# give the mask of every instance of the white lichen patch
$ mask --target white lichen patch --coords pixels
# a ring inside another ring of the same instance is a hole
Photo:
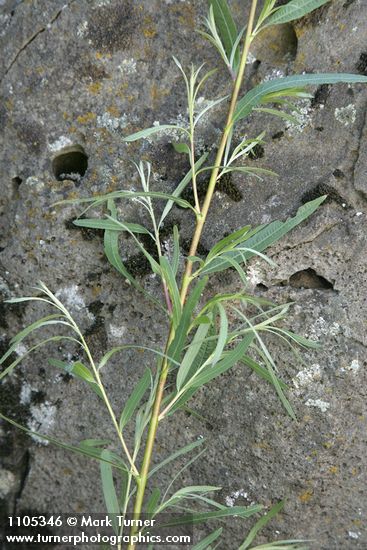
[[[247,276],[249,284],[253,287],[254,287],[263,281],[263,276],[260,270],[256,265],[254,266],[251,265],[247,270]]]
[[[309,334],[305,336],[314,341],[318,341],[322,336],[334,336],[338,335],[341,331],[341,327],[340,327],[339,323],[335,322],[329,324],[324,318],[320,316],[313,324],[310,329]]]
[[[297,110],[291,111],[291,116],[298,120],[298,123],[289,121],[286,126],[289,134],[292,135],[303,132],[304,129],[310,124],[311,120],[311,114],[312,110],[311,105],[311,101],[308,99],[304,99],[297,102]]]
[[[355,373],[358,372],[361,366],[360,362],[356,359],[355,358],[347,368],[347,370],[351,371]]]
[[[278,69],[273,69],[271,72],[264,77],[263,82],[267,82],[272,80],[280,78],[285,76],[284,72],[282,70]]]
[[[119,64],[118,68],[121,72],[124,75],[128,75],[133,74],[137,72],[136,61],[132,58],[127,58],[129,59],[124,59],[120,65]]]
[[[87,34],[88,30],[88,21],[84,21],[78,25],[76,33],[79,38],[82,38]]]
[[[305,403],[305,405],[309,407],[313,407],[317,408],[321,410],[321,412],[326,412],[330,407],[330,403],[327,402],[320,399],[308,399]]]
[[[24,382],[21,388],[20,395],[20,403],[23,405],[28,405],[31,401],[32,393],[34,389],[28,382]]]
[[[102,115],[97,116],[97,126],[100,127],[105,128],[110,131],[115,131],[121,128],[124,128],[127,124],[127,116],[125,113],[120,117],[111,116],[109,113],[106,112]]]
[[[3,499],[7,497],[15,488],[16,484],[16,478],[14,474],[8,470],[4,469],[0,469],[0,498]]]
[[[86,307],[84,299],[80,294],[79,289],[77,285],[69,285],[71,286],[60,288],[55,294],[57,298],[61,301],[66,308],[72,312],[78,312],[84,310],[89,319],[94,320],[94,316]]]
[[[235,506],[236,501],[240,498],[248,499],[248,493],[246,492],[242,489],[235,491],[229,495],[225,497],[225,503],[227,507],[231,507]]]
[[[340,108],[336,108],[334,112],[334,115],[337,121],[347,127],[355,122],[356,118],[356,109],[354,105],[353,104],[349,104],[348,106]]]
[[[293,383],[296,388],[304,387],[309,385],[314,382],[320,381],[322,376],[321,368],[319,364],[314,364],[309,367],[300,371],[293,380]]]
[[[28,351],[26,346],[21,342],[19,342],[14,351],[18,354],[16,355],[22,356],[26,354],[27,352]]]
[[[8,14],[0,14],[0,37],[4,36],[6,34],[6,30],[9,25],[11,20],[11,16]]]
[[[30,412],[31,416],[28,422],[28,428],[32,431],[37,432],[43,435],[47,435],[54,424],[55,420],[56,410],[57,412],[56,406],[51,404],[47,401],[41,404],[30,406]],[[40,444],[47,445],[48,441],[34,434],[31,436],[33,440]]]
[[[247,57],[246,64],[251,64],[255,62],[257,60],[255,56],[250,52],[249,52]]]
[[[55,152],[56,152],[68,146],[72,145],[72,140],[67,136],[62,135],[56,140],[48,145],[50,151]]]
[[[44,185],[43,181],[34,176],[29,176],[25,181],[25,185],[30,186],[34,188],[39,191],[43,189]]]
[[[112,337],[118,339],[122,338],[126,332],[127,328],[126,326],[122,325],[118,326],[113,324],[110,324],[109,327],[109,332]]]

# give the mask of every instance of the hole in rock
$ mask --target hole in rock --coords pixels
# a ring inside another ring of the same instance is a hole
[[[23,180],[19,177],[14,177],[13,179],[12,177],[12,182],[14,186],[15,187],[19,187],[21,185],[22,181]]]
[[[52,168],[55,178],[59,181],[68,180],[79,181],[86,173],[88,166],[88,157],[81,145],[74,145],[63,148],[52,160]]]
[[[323,277],[317,274],[315,270],[310,268],[296,272],[292,275],[289,280],[289,285],[294,288],[322,289],[333,289],[333,284]]]
[[[330,85],[324,84],[318,87],[311,101],[311,107],[316,107],[319,105],[325,105],[330,94]]]
[[[268,287],[262,283],[260,283],[256,285],[256,289],[260,291],[268,291]]]
[[[359,60],[356,65],[356,68],[358,72],[359,73],[367,76],[367,52],[362,52],[360,55]]]
[[[254,42],[253,55],[255,55],[257,61],[265,60],[271,65],[276,67],[280,64],[286,63],[295,59],[297,54],[298,44],[297,36],[292,24],[288,23],[285,23],[269,27],[262,31],[257,42]]]
[[[264,153],[265,151],[263,146],[259,143],[257,144],[256,144],[250,152],[250,156],[254,159],[262,158],[264,157]]]
[[[19,188],[22,183],[23,180],[20,177],[16,176],[17,177],[13,177],[11,181],[12,185],[13,197],[14,199],[18,199],[20,195],[19,194]]]

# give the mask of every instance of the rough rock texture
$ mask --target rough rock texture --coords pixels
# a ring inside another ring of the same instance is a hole
[[[255,224],[290,215],[304,201],[328,192],[329,198],[316,214],[269,252],[279,267],[272,270],[258,260],[250,266],[254,291],[277,302],[296,302],[287,326],[322,343],[321,351],[303,353],[304,365],[278,344],[273,350],[298,416],[298,423],[287,418],[273,391],[243,367],[235,368],[200,393],[191,404],[208,422],[180,413],[159,430],[156,459],[201,436],[206,437],[207,454],[187,471],[181,483],[222,485],[221,501],[230,504],[260,502],[267,505],[287,496],[286,510],[263,531],[264,539],[311,538],[313,550],[366,549],[366,477],[366,257],[367,171],[366,88],[361,85],[318,88],[314,100],[302,103],[302,123],[295,127],[263,115],[250,118],[242,130],[253,137],[266,128],[266,144],[252,165],[273,168],[280,176],[259,181],[236,174],[216,195],[202,245],[207,249],[218,237],[247,223]],[[104,258],[102,239],[98,231],[78,230],[70,224],[81,208],[51,206],[58,200],[138,186],[131,159],[151,159],[155,189],[172,190],[189,167],[169,143],[177,135],[126,145],[121,136],[156,122],[182,121],[186,115],[184,88],[170,55],[176,54],[186,67],[190,62],[216,65],[217,57],[194,31],[206,11],[206,2],[183,0],[52,0],[0,0],[2,65],[0,114],[2,150],[1,179],[0,291],[3,297],[26,295],[40,278],[66,303],[81,324],[98,358],[109,348],[122,343],[164,344],[166,320],[114,272]],[[341,71],[367,73],[367,6],[365,0],[335,0],[296,24],[288,25],[266,34],[254,48],[247,74],[252,83],[274,76],[296,72]],[[3,513],[30,511],[34,512],[103,511],[97,465],[53,447],[43,445],[2,424],[0,495]],[[73,443],[89,437],[114,438],[109,423],[94,394],[86,393],[83,385],[48,366],[47,356],[71,359],[77,350],[63,342],[27,358],[15,374],[0,386],[1,412],[30,427]],[[113,360],[103,375],[114,406],[119,409],[151,356],[130,351]],[[0,305],[0,349],[5,351],[10,337],[44,311],[32,305],[14,306]],[[199,146],[203,150],[212,148],[220,130],[224,110],[218,109],[203,122]],[[123,249],[131,267],[149,289],[160,296],[155,280],[147,276],[144,264],[128,238]],[[220,548],[236,549],[251,522],[233,521]],[[223,68],[203,92],[203,101],[225,93],[228,78]],[[189,239],[193,221],[184,211],[175,209],[172,217],[180,226],[183,239]],[[64,147],[76,147],[75,157],[64,169],[71,179],[62,179],[63,160],[53,161]],[[234,275],[213,279],[213,290],[239,287]],[[121,211],[127,220],[144,216],[134,204],[122,204]],[[244,2],[233,2],[240,21]],[[156,481],[167,483],[174,466]]]

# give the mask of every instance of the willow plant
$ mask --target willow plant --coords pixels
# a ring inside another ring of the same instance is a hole
[[[247,25],[239,31],[225,0],[212,0],[202,34],[218,51],[231,76],[229,95],[215,100],[200,111],[198,93],[215,71],[203,72],[203,65],[186,73],[178,59],[174,61],[182,75],[187,90],[188,118],[186,125],[160,125],[137,132],[124,138],[127,143],[174,130],[182,136],[181,142],[174,144],[177,151],[187,156],[190,170],[171,194],[151,189],[151,164],[138,161],[136,165],[142,187],[141,191],[123,190],[77,201],[87,203],[87,208],[108,207],[103,218],[80,218],[75,221],[76,226],[104,229],[104,250],[111,265],[156,307],[164,311],[167,321],[167,338],[163,351],[144,345],[122,345],[107,352],[99,363],[94,359],[81,330],[67,309],[43,282],[39,284],[36,296],[13,299],[9,302],[38,301],[50,307],[52,312],[25,328],[11,342],[11,346],[0,362],[5,362],[24,339],[37,330],[50,325],[66,327],[71,333],[49,337],[37,343],[3,370],[0,379],[11,373],[20,361],[45,344],[65,340],[80,347],[86,360],[67,363],[51,358],[49,364],[64,370],[85,383],[99,396],[112,422],[121,452],[109,450],[109,442],[97,439],[85,440],[74,446],[41,434],[36,435],[71,451],[100,461],[102,486],[109,514],[125,514],[132,511],[137,520],[143,512],[153,518],[168,510],[185,510],[189,515],[180,517],[178,523],[203,523],[228,516],[249,517],[262,511],[260,505],[228,507],[208,496],[221,488],[210,486],[188,486],[173,492],[172,487],[179,475],[201,455],[201,451],[187,462],[164,491],[150,483],[154,474],[174,460],[198,449],[204,440],[195,441],[175,452],[153,467],[152,460],[157,430],[166,419],[184,407],[199,389],[240,362],[273,386],[287,413],[295,420],[295,413],[286,396],[286,385],[279,379],[273,358],[267,346],[267,335],[276,336],[291,346],[316,347],[314,343],[284,328],[284,322],[291,304],[276,305],[248,292],[247,262],[255,256],[272,265],[272,261],[263,251],[310,216],[324,200],[324,196],[303,205],[292,218],[252,228],[248,225],[218,241],[203,258],[197,251],[217,183],[226,173],[241,172],[261,179],[263,175],[272,175],[273,171],[252,167],[246,162],[256,146],[264,140],[265,134],[236,140],[235,136],[241,133],[241,124],[251,113],[262,112],[292,120],[297,107],[292,101],[312,97],[305,87],[342,82],[367,82],[367,77],[350,74],[302,74],[267,80],[240,96],[250,45],[265,28],[294,20],[325,4],[328,0],[292,0],[278,7],[275,0],[265,0],[261,9],[257,10],[257,0],[251,1]],[[103,381],[103,372],[112,355],[136,348],[148,350],[158,361],[145,370],[131,395],[126,399],[119,414],[113,409]],[[119,235],[123,233],[130,235],[139,251],[147,258],[152,272],[161,280],[162,300],[153,295],[129,272],[120,255]],[[213,164],[207,153],[196,156],[196,134],[203,116],[220,103],[228,105],[228,112]],[[185,256],[181,253],[179,229],[174,225],[172,232],[173,250],[169,255],[162,246],[161,235],[164,222],[175,205],[186,208],[196,221],[189,254]],[[242,283],[242,291],[214,294],[203,302],[203,293],[213,275],[229,269],[236,271]],[[119,218],[116,201],[136,201],[149,215],[149,226]],[[238,549],[245,550],[251,546],[257,533],[284,505],[280,502],[258,520]],[[222,528],[218,528],[194,546],[196,550],[221,548]],[[279,541],[255,547],[259,549],[305,548],[305,541]],[[198,189],[198,176],[205,171],[211,174],[205,197],[201,204]],[[132,526],[127,545],[128,550],[136,548],[138,527]],[[126,439],[125,429],[135,418],[135,437],[131,446]],[[180,196],[190,184],[194,198],[193,204]],[[141,235],[153,241],[156,255],[142,243]],[[115,477],[119,475],[122,481],[122,492],[116,490]],[[123,531],[115,525],[115,532],[123,537]],[[26,428],[7,418],[13,424],[30,433]],[[148,480],[150,497],[146,498]]]

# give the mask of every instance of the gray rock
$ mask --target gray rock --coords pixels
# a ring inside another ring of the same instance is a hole
[[[278,267],[274,269],[255,259],[250,265],[253,291],[279,303],[295,302],[286,326],[323,344],[321,350],[301,352],[305,365],[277,342],[269,342],[282,377],[289,385],[289,397],[297,413],[298,422],[289,420],[271,389],[240,365],[197,394],[191,405],[206,421],[181,413],[158,429],[156,462],[177,448],[204,436],[207,449],[205,460],[196,461],[177,484],[222,484],[221,502],[229,504],[271,503],[288,496],[284,512],[268,526],[258,540],[305,538],[315,540],[313,550],[366,549],[367,535],[362,520],[366,505],[365,487],[366,317],[366,172],[365,121],[367,90],[363,85],[340,85],[316,90],[316,100],[301,104],[302,121],[293,127],[265,115],[251,116],[238,131],[252,137],[267,130],[263,154],[250,162],[255,166],[273,168],[280,176],[261,181],[238,174],[216,193],[202,244],[208,249],[219,237],[246,224],[257,224],[291,215],[303,201],[327,192],[331,196],[315,215],[268,252]],[[3,298],[28,294],[40,278],[67,303],[87,337],[98,360],[111,347],[125,343],[142,343],[156,348],[164,345],[168,321],[114,272],[104,258],[102,237],[98,232],[75,229],[71,222],[81,212],[78,206],[51,206],[58,200],[138,187],[138,181],[131,160],[143,157],[152,161],[154,188],[172,191],[189,167],[168,142],[179,136],[161,137],[126,145],[121,136],[152,124],[178,121],[186,117],[185,92],[171,55],[177,55],[185,66],[206,61],[208,68],[217,65],[217,56],[194,31],[206,11],[206,1],[146,0],[138,2],[115,0],[28,2],[0,1],[2,62],[0,119],[2,127],[0,270]],[[94,394],[48,365],[47,357],[71,360],[79,351],[71,345],[62,343],[29,356],[15,374],[1,386],[1,411],[46,434],[74,444],[89,437],[115,440],[108,418]],[[262,39],[252,53],[257,60],[249,64],[246,72],[252,84],[275,75],[306,71],[365,72],[367,7],[363,0],[336,0],[293,26],[280,30],[287,41],[268,58]],[[4,470],[23,479],[21,493],[8,499],[9,510],[16,501],[16,511],[88,512],[104,510],[97,465],[63,450],[27,439],[4,424]],[[116,411],[120,410],[143,370],[152,361],[148,352],[127,351],[113,359],[102,374]],[[1,349],[6,349],[7,339],[47,310],[39,306],[3,306],[0,310]],[[156,279],[149,277],[130,239],[121,242],[122,253],[148,289],[161,299]],[[202,125],[199,147],[210,150],[217,141],[224,115],[220,107]],[[222,548],[237,548],[252,522],[229,522]],[[223,68],[207,85],[202,102],[226,94],[228,77]],[[171,219],[179,224],[183,242],[191,236],[193,221],[184,211],[175,209]],[[240,284],[232,274],[213,278],[211,292],[240,288]],[[122,203],[119,207],[123,219],[147,221],[135,204]],[[160,486],[167,484],[178,467],[174,465],[155,479]],[[74,146],[79,152],[64,165],[59,152]],[[233,2],[239,20],[244,21],[243,2]]]

